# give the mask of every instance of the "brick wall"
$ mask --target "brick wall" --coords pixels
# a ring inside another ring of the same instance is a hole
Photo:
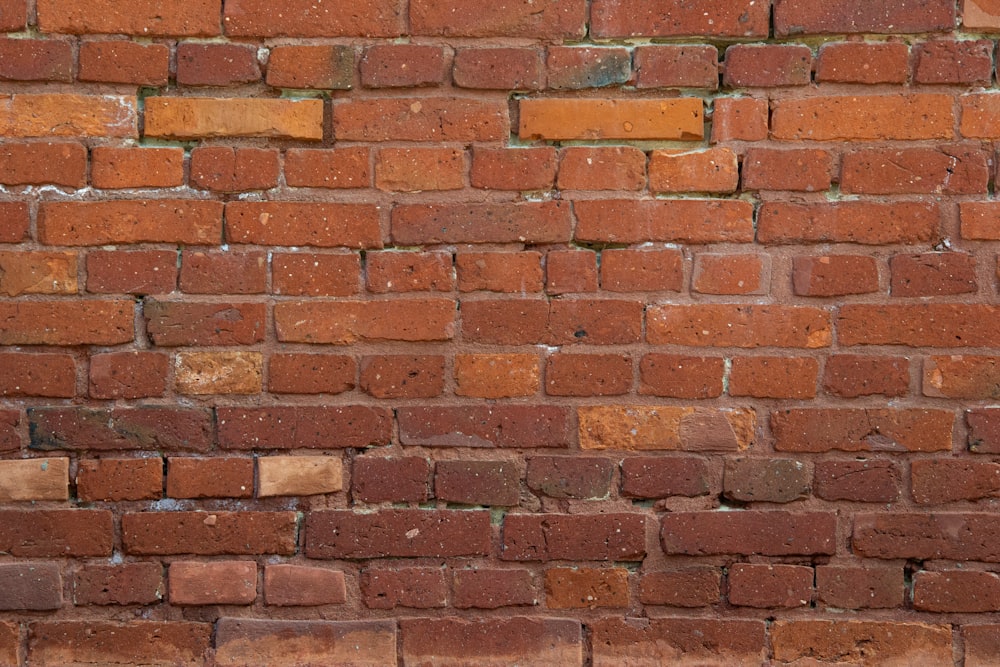
[[[635,665],[1000,665],[1000,407],[999,203],[994,198],[1000,113],[994,66],[1000,4],[987,0],[138,0],[0,0],[0,493],[0,665]]]

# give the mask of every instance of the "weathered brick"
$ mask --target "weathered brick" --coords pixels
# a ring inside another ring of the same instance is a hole
[[[277,185],[279,170],[278,151],[272,150],[240,147],[236,148],[214,146],[196,148],[191,152],[190,175],[192,185],[197,188],[221,192],[236,192],[268,189]]]
[[[1000,607],[1000,577],[991,572],[956,570],[946,571],[920,571],[915,573],[913,579],[914,586],[913,599],[914,608],[921,611],[944,613],[965,612],[991,612]]]
[[[808,140],[815,141],[860,141],[893,140],[953,139],[955,117],[953,109],[953,99],[950,95],[932,94],[909,94],[905,95],[873,95],[818,97],[774,101],[771,124],[772,138],[782,141]],[[976,136],[962,131],[965,137]],[[963,128],[967,119],[963,113]]]
[[[835,513],[742,510],[733,512],[680,512],[666,514],[661,520],[660,540],[667,555],[705,555],[722,554],[783,556],[788,555],[811,555],[833,554],[837,548]]]
[[[180,606],[195,605],[249,605],[256,599],[257,570],[256,563],[252,561],[220,561],[206,562],[174,561],[169,565],[168,578],[168,598],[171,604]]]
[[[0,124],[7,138],[16,137],[79,137],[134,138],[138,136],[137,125],[137,99],[133,96],[94,96],[54,93],[16,94],[2,98],[0,106]]]
[[[223,303],[204,301],[166,301],[148,297],[143,302],[143,315],[146,321],[147,334],[154,345],[169,347],[189,345],[246,345],[263,341],[266,308],[264,303],[239,302]]]
[[[432,468],[426,459],[414,456],[390,458],[374,456],[363,456],[354,459],[352,470],[352,499],[370,503],[385,502],[425,502],[429,497],[429,482]]]
[[[296,516],[294,512],[241,511],[237,512],[174,511],[126,513],[121,518],[122,542],[127,555],[163,555],[188,554],[209,556],[214,555],[257,555],[268,554],[291,555],[296,551]]]
[[[566,408],[546,405],[532,406],[499,405],[495,406],[425,407],[400,408],[396,411],[401,445],[419,446],[528,448],[543,447],[566,447],[569,442],[569,414]]]
[[[91,149],[91,182],[95,188],[105,189],[146,188],[164,188],[177,187],[183,184],[184,176],[184,151],[179,148],[122,148],[106,146],[98,146]]]
[[[961,120],[959,130],[962,136],[968,138],[990,139],[998,136],[996,125],[1000,117],[1000,95],[995,95],[983,93],[965,95],[960,98],[961,112]]]
[[[811,82],[812,66],[812,51],[808,46],[779,44],[745,45],[728,46],[725,53],[723,84],[728,87],[737,88],[795,86],[807,85]]]
[[[911,493],[915,502],[922,504],[939,504],[967,500],[972,501],[1000,496],[1000,465],[984,461],[961,459],[942,459],[940,460],[916,460],[911,463]]]
[[[38,185],[53,184],[75,189],[82,188],[86,181],[86,149],[82,144],[73,142],[5,142],[0,148],[0,183],[7,185]]]
[[[547,75],[547,89],[573,89],[596,88],[622,84],[629,80],[631,73],[631,54],[627,49],[619,47],[550,46],[547,51],[546,65]]]
[[[170,48],[165,44],[143,44],[130,41],[116,40],[110,41],[85,41],[80,44],[78,78],[82,81],[157,86],[164,86],[168,83],[170,54]]]
[[[22,421],[22,414],[21,410],[5,409],[0,411],[0,451],[5,452],[20,450],[22,446],[22,438],[19,427]]]
[[[0,611],[50,611],[60,609],[63,603],[62,594],[63,583],[59,565],[51,562],[39,562],[35,563],[10,563],[0,564]]]
[[[914,67],[914,82],[924,84],[974,84],[990,86],[992,78],[994,43],[989,40],[935,40],[916,45],[914,49],[916,60]]]
[[[221,447],[229,449],[303,449],[356,448],[387,444],[390,440],[391,413],[382,408],[346,405],[342,406],[276,406],[257,408],[220,407],[216,409],[219,434],[218,442]]]
[[[358,341],[386,340],[407,341],[442,341],[452,339],[455,331],[456,303],[448,298],[435,299],[427,298],[390,301],[354,301],[320,302],[292,301],[277,304],[274,309],[275,326],[278,340],[284,342],[345,345]]]
[[[552,345],[567,345],[577,343],[600,345],[626,344],[638,342],[641,338],[643,303],[633,300],[601,299],[577,299],[573,300],[555,300],[550,303],[548,323],[548,339]]]
[[[144,243],[167,243],[189,245],[217,245],[222,239],[222,204],[218,202],[186,200],[109,200],[90,202],[44,202],[39,209],[38,227],[39,241],[49,245],[85,245],[89,246]]]
[[[360,292],[361,272],[360,256],[356,253],[339,252],[327,254],[297,252],[293,253],[276,252],[271,255],[272,282],[271,287],[273,293],[289,296],[349,296]]]
[[[695,257],[691,280],[691,291],[706,294],[724,294],[737,295],[758,294],[766,292],[769,284],[770,262],[768,257],[748,254],[726,254],[698,253]]]
[[[126,34],[144,37],[159,36],[213,36],[219,34],[220,0],[184,0],[166,13],[158,0],[140,0],[125,7],[111,0],[42,0],[37,3],[38,23],[40,31],[76,34]]]
[[[543,87],[545,76],[542,51],[532,48],[497,47],[493,48],[457,48],[455,55],[452,75],[456,86],[463,88],[508,90],[537,90]]]
[[[316,510],[307,515],[305,523],[305,554],[311,558],[362,559],[390,557],[425,557],[440,558],[462,556],[484,556],[490,552],[490,528],[489,513],[484,511],[414,510],[384,510],[363,514],[345,510]]]
[[[41,667],[57,667],[69,665],[107,665],[118,664],[169,665],[181,667],[197,667],[203,663],[203,657],[210,647],[212,639],[212,624],[198,622],[133,620],[127,623],[91,619],[83,620],[45,621],[31,624],[28,642],[28,650],[32,663]]]
[[[420,608],[436,608],[445,607],[447,603],[447,587],[444,570],[440,568],[424,567],[406,567],[398,569],[380,568],[369,568],[361,571],[360,584],[363,601],[369,609],[393,609],[397,607]]]
[[[534,251],[508,253],[492,252],[461,252],[456,255],[455,262],[459,291],[488,291],[513,293],[540,292],[543,286],[541,254]]]
[[[723,482],[723,493],[726,498],[742,502],[765,502],[786,503],[807,497],[811,490],[812,473],[811,466],[800,461],[790,459],[754,458],[743,458],[739,459],[728,459],[725,463]]]
[[[163,496],[164,480],[164,470],[162,458],[150,458],[122,459],[106,458],[81,460],[78,465],[76,482],[77,494],[80,500],[87,502],[100,501],[111,502],[145,500],[158,500]]]
[[[545,373],[545,393],[551,396],[607,396],[627,394],[631,389],[633,382],[633,371],[632,360],[629,356],[617,354],[578,354],[556,353],[548,357]]]
[[[577,408],[580,449],[666,450],[723,451],[737,451],[747,448],[754,439],[755,414],[745,409],[721,409],[665,406],[661,407],[613,405]]]
[[[166,139],[200,139],[216,137],[261,137],[317,141],[323,139],[323,102],[319,100],[264,99],[258,98],[190,98],[155,96],[145,98],[145,136]]]
[[[994,453],[1000,451],[1000,410],[988,408],[980,408],[966,411],[965,415],[967,424],[969,428],[968,443],[969,450],[976,453]]]
[[[768,138],[769,116],[769,106],[767,100],[747,97],[716,98],[713,104],[711,143],[715,144],[733,140],[760,141]]]
[[[1000,25],[1000,12],[992,3],[982,0],[964,0],[961,4],[962,10],[962,24],[967,28],[980,28],[987,32],[995,32]]]
[[[266,245],[363,248],[382,248],[378,206],[362,204],[307,202],[227,202],[225,212],[228,238],[231,242]]]
[[[335,104],[333,110],[334,135],[337,140],[373,142],[386,141],[463,142],[482,142],[506,139],[510,133],[507,105],[493,100],[450,97],[424,97],[420,98],[394,98],[352,99]]]
[[[778,347],[817,348],[830,346],[832,337],[830,315],[824,309],[808,307],[706,304],[702,305],[669,305],[650,307],[647,312],[647,341],[652,344],[753,348],[774,346]]]
[[[513,617],[496,619],[439,618],[435,619],[405,619],[400,622],[403,659],[408,664],[425,664],[430,662],[441,667],[457,667],[470,664],[497,665],[541,665],[566,666],[583,664],[583,635],[580,620],[543,617]]]
[[[0,13],[0,30],[7,31],[20,31],[26,26],[28,9],[26,0],[3,0]],[[8,631],[14,626],[5,624],[2,631],[5,637],[5,642]]]
[[[862,33],[919,33],[952,30],[955,23],[955,5],[949,0],[904,0],[886,5],[858,0],[832,0],[821,5],[804,0],[780,0],[775,4],[774,27],[776,36],[803,34]]]
[[[816,584],[819,604],[840,609],[892,608],[902,606],[904,601],[904,573],[902,567],[878,567],[867,565],[863,566],[847,566],[817,565],[816,570]]]
[[[831,185],[833,164],[831,152],[820,149],[792,149],[750,148],[743,159],[742,186],[744,190],[782,190],[811,192],[828,190]]]
[[[360,64],[361,85],[374,88],[432,86],[441,85],[445,79],[445,55],[443,47],[431,45],[403,44],[381,44],[367,48]]]
[[[501,558],[505,560],[528,561],[566,560],[623,561],[641,561],[646,554],[645,537],[646,515],[634,513],[576,515],[549,513],[545,514],[507,514],[503,521]]]
[[[42,353],[38,354],[15,352],[0,352],[0,396],[36,396],[54,398],[72,398],[76,393],[76,364],[72,355]]]
[[[570,498],[593,499],[606,497],[609,492],[614,465],[611,459],[592,457],[560,457],[538,456],[527,460],[526,485],[534,491],[555,498]]]
[[[502,6],[485,0],[466,1],[456,0],[412,0],[410,6],[411,32],[416,35],[437,35],[453,37],[505,37],[510,36],[546,39],[579,38],[585,34],[586,8],[582,2],[571,0],[547,0],[537,5],[527,0],[520,0]]]
[[[332,189],[347,189],[368,187],[371,183],[371,172],[369,164],[369,149],[365,147],[352,147],[329,149],[290,149],[286,151],[284,165],[286,183],[290,186]]]
[[[86,259],[87,275],[87,291],[93,293],[165,294],[174,291],[177,285],[177,267],[178,255],[176,251],[164,251],[146,250],[128,251],[116,250],[112,251],[94,250],[87,253]]]
[[[909,48],[906,43],[886,42],[873,43],[859,42],[842,42],[822,44],[818,52],[815,77],[817,82],[874,84],[901,84],[906,82],[909,74]]]
[[[706,460],[689,456],[664,458],[656,457],[628,456],[621,461],[621,492],[623,496],[635,498],[665,498],[673,496],[695,497],[708,494],[714,486]]]
[[[656,353],[650,353],[643,356],[640,363],[640,394],[678,398],[696,399],[717,397],[722,395],[725,364],[721,357],[697,357]]]
[[[634,99],[627,100],[594,99],[527,98],[519,101],[519,134],[520,139],[540,139],[549,141],[570,140],[621,139],[630,140],[670,140],[699,141],[704,135],[703,102],[696,98]]]
[[[840,184],[843,192],[857,194],[967,194],[986,193],[990,172],[988,153],[973,147],[957,145],[938,148],[880,149],[867,149],[847,152],[842,159]]]
[[[351,46],[333,45],[311,45],[292,44],[275,46],[270,50],[266,75],[266,83],[272,87],[297,89],[351,89],[354,78],[354,50]]]
[[[853,398],[870,395],[901,396],[908,393],[910,380],[908,359],[898,357],[882,357],[844,354],[830,356],[825,362],[823,380],[823,387],[829,393],[846,398]]]
[[[585,250],[552,250],[547,253],[545,262],[546,278],[546,292],[550,294],[561,294],[577,292],[593,292],[598,290],[598,283],[597,253]]]
[[[561,189],[598,190],[643,190],[646,185],[646,155],[639,149],[632,147],[571,147],[562,149],[559,164],[557,187]]]
[[[577,241],[585,242],[638,244],[648,242],[660,242],[694,244],[721,242],[751,242],[753,238],[753,207],[749,202],[734,200],[674,200],[597,200],[575,201],[574,208],[578,221],[574,236]]]
[[[879,292],[879,266],[876,258],[864,255],[825,255],[823,256],[797,256],[792,259],[792,283],[794,293],[801,296],[818,297],[828,297]]]
[[[258,352],[231,351],[219,352],[182,352],[175,355],[174,372],[174,390],[181,394],[192,395],[240,394],[245,395],[261,393],[263,383],[263,355]]]
[[[534,395],[538,392],[540,385],[539,361],[537,356],[532,354],[456,354],[454,362],[454,369],[456,386],[455,391],[456,395],[495,399]]]
[[[435,497],[443,501],[471,505],[517,506],[520,496],[520,466],[510,461],[476,461],[451,460],[437,462],[435,469]]]
[[[815,399],[819,367],[817,359],[810,357],[772,356],[768,357],[741,357],[733,358],[729,381],[729,395],[734,396],[747,396],[758,398]]]
[[[743,667],[756,666],[766,661],[765,626],[764,621],[754,620],[673,618],[609,618],[588,622],[594,651],[593,660],[594,667],[611,667],[625,663],[694,665],[715,663]]]
[[[990,663],[995,663],[1000,655],[1000,627],[994,624],[987,624],[979,625],[968,623],[962,625],[962,634],[965,644],[965,663],[967,667],[989,667]],[[967,15],[971,2],[967,1],[965,5]]]
[[[231,0],[224,5],[223,23],[226,35],[242,37],[261,37],[292,36],[297,38],[314,37],[394,37],[403,33],[405,22],[405,5],[398,0],[374,0],[361,7],[356,6],[348,0],[334,0],[321,7],[315,5],[309,0],[290,0],[283,5],[281,12],[275,12],[272,4],[266,0]]]
[[[834,664],[848,661],[856,663],[868,662],[909,664],[946,665],[952,660],[952,639],[951,626],[882,621],[824,620],[776,621],[770,631],[775,661],[779,664],[793,664],[807,658],[817,664]]]
[[[771,412],[771,428],[775,438],[775,449],[782,451],[799,451],[822,452],[834,450],[849,451],[888,451],[892,452],[919,451],[947,451],[951,450],[954,415],[948,410],[873,408],[803,408]]]
[[[963,238],[973,240],[995,240],[1000,239],[1000,207],[994,202],[961,202],[959,206],[959,212],[961,228],[961,234]]]
[[[635,84],[637,88],[672,87],[684,87],[717,89],[719,85],[718,60],[718,51],[716,47],[708,45],[651,45],[636,47],[634,53]]]
[[[1000,340],[1000,331],[990,325],[1000,314],[1000,309],[986,304],[928,304],[905,305],[846,305],[841,308],[836,323],[839,341],[842,346],[863,345],[899,345],[933,347],[996,346]]]
[[[163,406],[103,409],[80,407],[50,407],[30,408],[28,414],[31,430],[32,449],[48,449],[87,450],[206,451],[214,440],[214,428],[211,411],[207,409]]]
[[[570,206],[565,202],[554,202],[425,204],[396,205],[393,209],[391,219],[392,239],[398,245],[407,246],[451,243],[560,243],[569,241],[572,236]],[[488,227],[483,224],[484,220],[490,221]]]
[[[895,255],[890,259],[891,281],[891,295],[900,297],[948,295],[974,293],[978,288],[976,276],[976,261],[974,256],[957,252],[936,252],[916,255]]]
[[[721,592],[721,569],[709,566],[692,566],[680,570],[649,572],[642,574],[639,581],[639,596],[642,603],[649,605],[659,605],[688,608],[705,607],[718,603]]]
[[[73,584],[73,600],[76,605],[147,605],[161,601],[164,593],[162,566],[158,563],[150,562],[135,562],[116,565],[86,564],[75,573]]]
[[[761,608],[789,608],[807,606],[812,602],[814,571],[811,566],[737,563],[729,567],[728,580],[728,599],[732,605]]]
[[[510,299],[506,300],[461,301],[462,335],[465,340],[480,343],[510,345],[541,344],[547,340],[547,329],[549,309],[549,302],[537,299]]]
[[[360,387],[364,392],[377,398],[431,398],[442,394],[445,386],[445,357],[438,355],[385,355],[364,357],[361,362]]]
[[[200,250],[182,251],[179,286],[183,292],[194,294],[248,294],[263,293],[265,289],[267,266],[267,255],[261,251],[235,252],[208,252]]]
[[[420,148],[383,148],[378,151],[375,163],[375,186],[380,190],[409,192],[455,190],[461,189],[464,185],[464,175],[466,171],[464,150],[449,148],[424,147]]]
[[[111,557],[114,539],[113,517],[111,511],[79,509],[24,510],[0,509],[0,548],[6,553],[17,558],[52,558]]]
[[[91,355],[90,359],[89,374],[89,395],[93,398],[113,399],[117,398],[130,399],[162,396],[166,390],[169,361],[168,355],[145,351],[130,351]]]
[[[0,460],[0,502],[35,501],[53,500],[54,501],[69,500],[69,459],[64,457],[53,458]]]
[[[694,5],[680,0],[669,0],[665,3],[654,0],[595,0],[591,12],[591,35],[600,38],[655,37],[766,37],[769,32],[769,6],[749,0],[739,0],[735,2],[724,0],[711,0]]]
[[[134,304],[130,301],[120,300],[42,301],[16,301],[8,299],[5,303],[0,303],[0,321],[4,321],[4,327],[0,331],[0,345],[115,345],[132,342],[134,338]]]
[[[900,499],[901,472],[898,466],[889,460],[871,459],[839,461],[816,461],[815,468],[814,492],[817,497],[831,501],[846,500],[860,502],[871,502],[890,503]]]
[[[248,498],[254,495],[254,460],[249,458],[197,457],[168,457],[166,492],[169,498]]]
[[[923,243],[939,240],[941,233],[941,212],[937,204],[918,202],[894,202],[890,204],[868,201],[847,201],[832,203],[806,203],[776,202],[763,204],[758,215],[757,241],[764,244],[815,243],[831,242],[870,245],[901,243]]]
[[[28,237],[30,221],[30,215],[27,202],[0,202],[0,243],[19,243]]]
[[[356,365],[354,358],[344,355],[288,353],[277,353],[270,356],[268,360],[267,391],[273,393],[306,394],[336,394],[351,390],[355,387]]]
[[[524,606],[537,605],[539,601],[532,572],[525,569],[506,569],[476,568],[474,569],[456,569],[453,573],[453,605],[459,609],[494,609],[510,606]]]
[[[341,490],[343,486],[343,472],[340,458],[333,456],[272,456],[261,456],[257,459],[258,479],[258,497],[319,495],[333,493]]]
[[[409,252],[387,251],[367,253],[365,257],[365,277],[368,290],[374,293],[418,292],[423,291],[446,292],[453,290],[455,272],[451,253],[443,252]]]
[[[331,604],[343,604],[347,599],[345,577],[343,572],[320,567],[288,564],[267,564],[264,570],[264,595],[267,604],[273,606],[319,606]]]
[[[710,148],[702,151],[688,151],[656,150],[651,153],[649,164],[649,186],[651,191],[673,193],[682,192],[729,193],[735,192],[739,181],[739,171],[736,154],[728,148]]]
[[[545,571],[546,606],[550,609],[575,609],[624,608],[629,606],[628,570],[621,568],[552,568]]]
[[[538,147],[536,148],[477,148],[473,150],[470,178],[473,187],[487,189],[525,191],[552,189],[556,174],[556,150],[551,147]]]
[[[249,45],[233,44],[209,44],[182,42],[176,48],[176,80],[179,85],[206,86],[229,86],[256,82],[262,78],[256,49]]]
[[[967,355],[954,355],[949,357],[943,356],[925,357],[924,362],[922,390],[925,396],[948,398],[989,399],[1000,396],[1000,358],[989,356]]]
[[[994,515],[986,513],[919,513],[895,512],[855,514],[852,542],[853,552],[865,558],[893,559],[902,558],[925,560],[930,559],[969,560],[988,562],[1000,562],[1000,551],[997,540],[1000,523]],[[956,540],[954,535],[959,535],[962,539]]]
[[[375,667],[397,663],[397,640],[395,623],[389,620],[353,621],[238,619],[223,618],[216,623],[215,643],[215,659],[218,665],[233,667],[297,667],[304,664],[348,664],[360,667]]]

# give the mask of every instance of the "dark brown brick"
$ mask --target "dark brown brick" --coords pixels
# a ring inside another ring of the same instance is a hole
[[[364,456],[354,459],[352,471],[352,499],[370,503],[389,502],[424,502],[430,497],[429,488],[431,473],[430,463],[424,458],[414,456],[392,458],[372,456]]]
[[[440,568],[422,567],[406,567],[394,569],[380,567],[362,570],[360,578],[360,587],[364,604],[371,609],[393,609],[397,607],[419,608],[423,609],[444,607],[447,603],[447,587],[444,570]]]
[[[526,481],[529,489],[553,498],[569,498],[590,499],[603,498],[608,495],[614,466],[611,459],[594,457],[561,457],[539,456],[528,459]]]
[[[111,557],[114,539],[113,517],[110,511],[77,509],[29,510],[12,510],[0,510],[0,550],[18,558],[63,558],[86,557]]]
[[[10,563],[0,564],[0,611],[49,611],[59,609],[63,605],[62,592],[63,585],[59,564],[50,562],[37,562],[35,563]]]
[[[317,510],[307,516],[305,526],[305,554],[312,558],[363,559],[391,557],[426,557],[441,558],[459,556],[483,556],[490,552],[490,526],[489,513],[485,511],[384,510],[364,514],[342,510]]]
[[[837,545],[836,532],[837,517],[834,513],[742,510],[734,512],[680,512],[665,515],[661,521],[661,542],[667,555],[706,555],[723,554],[783,556],[787,555],[834,554]]]
[[[569,442],[569,417],[567,409],[554,406],[507,406],[485,407],[468,406],[464,407],[426,407],[398,408],[397,415],[401,444],[412,446],[476,447],[480,446],[509,448],[566,447]]]
[[[262,512],[252,511],[233,512],[175,511],[127,513],[122,516],[122,542],[126,553],[133,555],[171,555],[175,554],[216,555],[250,555],[271,554],[292,555],[296,549],[296,516],[294,512]]]
[[[622,473],[622,494],[627,497],[640,498],[664,498],[672,496],[681,496],[694,497],[708,494],[712,488],[709,470],[706,460],[693,457],[643,457],[636,456],[623,459],[621,463]]]
[[[214,441],[214,427],[211,413],[208,409],[192,408],[150,407],[101,409],[87,408],[31,408],[28,412],[31,436],[31,445],[33,449],[177,451],[189,450],[202,451],[208,449]]]
[[[898,466],[891,461],[879,459],[867,460],[819,461],[815,464],[814,492],[816,496],[825,500],[888,503],[896,501],[900,497],[901,472]]]
[[[76,605],[146,605],[153,604],[161,600],[164,592],[162,567],[156,562],[135,562],[115,565],[87,564],[77,571],[74,577],[73,599]]]
[[[390,440],[391,416],[387,409],[348,405],[341,407],[300,407],[278,406],[266,408],[217,408],[220,447],[230,449],[314,449],[360,447],[387,444]]]
[[[696,566],[672,571],[647,572],[640,577],[640,601],[645,604],[688,608],[705,607],[718,603],[720,599],[722,573],[720,568],[708,566]]]
[[[645,515],[628,513],[589,515],[549,514],[544,515],[526,514],[507,514],[503,522],[501,559],[520,561],[575,560],[628,561],[642,560],[646,553],[645,540]]]

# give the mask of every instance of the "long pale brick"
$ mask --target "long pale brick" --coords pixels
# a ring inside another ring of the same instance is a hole
[[[765,623],[760,620],[672,618],[609,618],[588,622],[592,637],[594,667],[617,667],[624,664],[638,666],[674,665],[681,667],[700,665],[725,665],[729,667],[757,667],[765,662]]]
[[[37,94],[18,94],[0,98],[0,128],[4,137],[36,137],[49,138],[55,136],[109,138],[133,138],[138,136],[137,111],[137,100],[135,96],[94,96],[54,93]]]
[[[222,217],[223,207],[222,202],[190,200],[110,200],[93,202],[43,202],[39,208],[38,231],[40,242],[50,245],[78,245],[89,246],[110,244],[163,243],[190,245],[216,245],[222,241]]]
[[[319,141],[323,138],[323,102],[319,100],[305,100],[242,98],[197,98],[151,97],[145,100],[145,136],[169,139],[194,139],[218,137],[260,137]]]
[[[524,99],[519,102],[520,122],[518,133],[522,139],[565,140],[623,139],[630,140],[673,140],[700,141],[704,136],[703,101],[699,98],[678,98],[622,100],[600,99]]]
[[[204,664],[204,656],[211,644],[212,623],[172,621],[133,621],[125,623],[91,619],[66,621],[44,621],[32,624],[27,645],[32,667],[56,667],[102,665],[146,665],[152,667],[200,667]]]
[[[341,490],[343,486],[343,472],[340,458],[329,456],[266,456],[258,458],[258,497],[281,496],[302,496],[333,493]]]
[[[773,103],[772,120],[772,137],[778,140],[849,141],[945,139],[953,138],[955,118],[952,96],[939,94],[910,94],[906,95],[874,95],[815,97],[781,100]]]
[[[406,665],[434,665],[438,667],[459,667],[470,665],[485,667],[501,667],[505,665],[519,665],[525,667],[576,667],[583,664],[584,641],[580,621],[575,619],[551,618],[508,617],[504,618],[476,619],[442,618],[432,619],[404,619],[400,624],[403,657]]]
[[[234,667],[299,667],[303,665],[351,665],[357,667],[380,667],[397,664],[397,635],[395,622],[390,620],[355,621],[269,620],[222,618],[217,622],[215,640],[215,665]]]
[[[0,461],[0,501],[5,502],[16,501],[67,500],[69,496],[69,458],[41,458],[37,459],[5,460]]]

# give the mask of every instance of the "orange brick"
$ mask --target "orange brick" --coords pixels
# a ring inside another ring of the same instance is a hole
[[[334,137],[339,140],[356,141],[426,141],[430,142],[451,141],[461,142],[506,140],[509,135],[509,120],[506,102],[465,98],[443,97],[354,99],[336,103],[333,110]]]
[[[532,354],[460,354],[455,357],[456,395],[492,399],[537,395],[540,384],[539,362],[537,356]]]
[[[756,420],[754,411],[742,409],[734,410],[665,406],[628,406],[606,405],[577,408],[580,449],[656,450],[739,451],[747,448],[753,443]]]
[[[41,458],[8,460],[0,461],[0,502],[39,501],[49,500],[60,501],[69,499],[69,458]]]
[[[438,148],[384,148],[379,151],[375,165],[375,186],[381,190],[409,192],[431,190],[452,190],[461,189],[464,185],[464,176],[466,169],[464,151],[458,149]]]
[[[0,129],[5,137],[49,137],[58,136],[114,138],[132,138],[138,136],[137,113],[137,99],[133,96],[93,96],[51,93],[47,94],[18,94],[0,98]]]
[[[704,294],[724,294],[741,295],[766,293],[768,285],[767,275],[771,259],[766,255],[752,255],[748,254],[730,255],[699,253],[695,258],[692,280],[692,290]]]
[[[622,608],[627,607],[629,603],[628,571],[623,568],[596,569],[592,568],[554,568],[545,571],[546,606],[550,609],[577,609]]]
[[[733,360],[730,378],[729,392],[731,396],[746,396],[761,398],[810,399],[815,397],[819,366],[816,359],[808,357],[738,357]]]
[[[647,340],[652,344],[751,348],[762,347],[817,348],[830,346],[832,342],[832,328],[830,312],[819,308],[772,305],[749,305],[706,304],[702,305],[665,305],[649,307],[647,314]]]
[[[174,367],[176,392],[187,395],[246,395],[257,394],[262,391],[263,359],[260,352],[234,351],[215,351],[211,352],[183,352],[176,354]]]
[[[646,155],[639,149],[632,147],[611,147],[605,148],[571,147],[563,150],[560,159],[557,184],[560,189],[603,190],[643,190],[646,184]]]
[[[520,293],[541,291],[543,284],[541,254],[533,251],[511,253],[499,252],[485,252],[457,253],[456,264],[459,290],[464,292],[481,290],[499,292]]]
[[[273,310],[278,341],[320,344],[349,344],[359,340],[436,341],[450,340],[454,336],[455,302],[448,298],[385,301],[287,302],[276,304]]]
[[[0,251],[0,295],[11,297],[27,294],[74,294],[78,291],[77,274],[77,254],[70,252],[52,252],[28,251],[6,252]]]
[[[248,243],[264,245],[365,248],[382,248],[379,207],[371,204],[330,203],[321,202],[234,201],[227,203],[225,212],[228,240],[235,243]]]
[[[779,100],[774,102],[772,114],[772,137],[781,140],[847,141],[953,139],[955,118],[953,108],[953,99],[950,95],[932,94],[909,94],[905,95],[862,95]],[[963,107],[968,106],[969,98],[963,99]],[[967,120],[963,115],[963,129]]]
[[[717,98],[713,105],[711,143],[718,143],[736,140],[749,141],[762,141],[768,137],[769,110],[767,99],[740,97],[738,98]]]
[[[736,154],[728,148],[713,148],[708,150],[687,152],[667,151],[653,151],[650,158],[649,168],[650,190],[654,192],[691,192],[730,193],[736,190],[739,178],[739,171]]]
[[[94,187],[104,189],[145,188],[168,188],[182,185],[184,177],[184,150],[180,148],[134,148],[94,147],[91,152],[91,182]]]
[[[624,139],[637,140],[650,139],[698,141],[704,136],[703,103],[697,97],[641,100],[575,99],[524,99],[519,102],[520,114],[519,136],[523,139],[565,140]]]
[[[217,137],[262,137],[309,140],[321,140],[323,136],[323,102],[319,100],[258,99],[242,98],[198,98],[150,97],[145,99],[145,136],[169,139],[193,139]]]

